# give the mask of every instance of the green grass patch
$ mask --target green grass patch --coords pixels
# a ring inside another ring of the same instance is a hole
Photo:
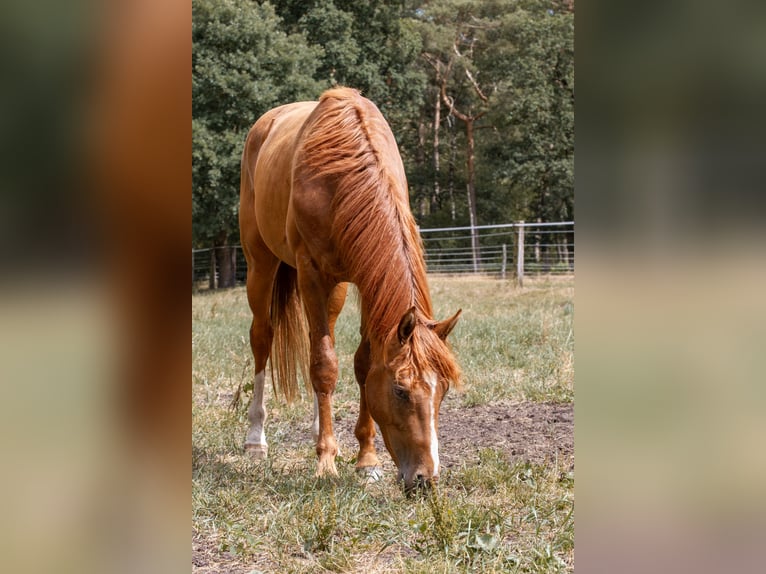
[[[193,530],[237,571],[290,572],[571,572],[573,568],[573,477],[569,462],[537,464],[511,459],[500,449],[483,449],[478,454],[478,462],[452,468],[427,496],[407,498],[390,472],[379,482],[366,484],[354,473],[352,459],[356,452],[343,452],[337,479],[316,479],[314,448],[310,438],[311,402],[306,399],[287,406],[267,391],[269,414],[266,430],[270,448],[268,461],[253,462],[242,453],[247,395],[235,409],[231,406],[239,388],[251,382],[253,366],[247,339],[250,317],[243,288],[192,296],[193,325],[192,488]],[[451,408],[507,401],[573,401],[572,350],[573,288],[571,280],[536,281],[521,290],[495,280],[432,278],[431,289],[439,320],[462,306],[465,312],[451,339],[464,372],[465,392],[450,396]],[[336,336],[341,372],[335,402],[336,419],[349,417],[358,402],[358,389],[353,377],[353,356],[358,340],[358,313],[352,296],[338,322]],[[296,441],[296,429],[301,429],[306,441]]]
[[[508,400],[572,402],[574,394],[573,278],[530,279],[524,289],[515,288],[512,282],[478,278],[447,278],[431,277],[430,283],[437,319],[444,319],[461,307],[464,313],[450,339],[463,372],[464,391],[461,396],[462,406],[473,406]],[[247,338],[250,320],[244,287],[227,291],[195,295],[192,300],[193,326],[193,379],[195,390],[203,393],[208,400],[220,400],[221,389],[233,390],[252,381],[252,359]],[[358,401],[358,390],[353,374],[353,356],[359,341],[359,317],[355,297],[350,295],[336,326],[336,348],[340,367],[339,382],[336,392],[336,404]]]

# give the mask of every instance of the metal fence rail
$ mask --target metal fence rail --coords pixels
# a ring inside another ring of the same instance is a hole
[[[550,274],[566,274],[574,272],[574,222],[532,223],[519,222],[508,224],[478,226],[474,228],[477,247],[474,253],[471,227],[420,229],[424,245],[428,272],[449,274],[472,273],[495,275],[505,278],[512,275],[518,280],[523,280],[523,275]]]
[[[575,249],[574,232],[574,222],[532,223],[519,222],[506,224],[476,226],[473,231],[476,237],[476,253],[474,253],[472,229],[467,227],[420,229],[428,272],[434,274],[480,274],[515,279],[521,283],[525,275],[554,274],[570,274],[574,272]],[[213,259],[214,248],[192,249],[192,283],[194,288],[215,287],[217,274]],[[237,283],[244,283],[246,275],[246,262],[240,246],[234,246]]]

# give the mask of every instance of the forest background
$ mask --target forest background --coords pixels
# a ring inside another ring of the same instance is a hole
[[[327,88],[338,84],[353,87],[377,104],[393,129],[406,168],[412,211],[422,228],[502,223],[514,221],[568,221],[574,218],[574,0],[270,0],[193,0],[192,53],[192,198],[193,248],[212,247],[225,259],[230,246],[238,245],[239,164],[246,133],[261,114],[276,106],[298,100],[315,100]]]

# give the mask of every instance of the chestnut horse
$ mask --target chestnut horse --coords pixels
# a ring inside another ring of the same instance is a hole
[[[408,492],[439,477],[439,462],[437,432],[439,407],[448,388],[459,382],[459,368],[445,340],[457,321],[461,311],[443,322],[434,321],[419,233],[409,207],[408,190],[404,169],[393,134],[378,108],[353,89],[337,88],[324,92],[318,102],[300,102],[281,106],[264,114],[249,131],[243,154],[239,212],[242,243],[247,262],[247,297],[253,315],[250,337],[256,372],[245,449],[255,458],[266,457],[264,384],[266,363],[270,355],[273,384],[291,401],[298,393],[297,373],[311,382],[314,394],[314,436],[318,458],[317,475],[336,474],[337,443],[333,431],[332,400],[338,373],[334,341],[334,325],[343,306],[349,281],[358,287],[361,311],[361,341],[354,358],[354,371],[360,390],[360,409],[354,433],[360,445],[355,468],[374,477],[380,476],[380,463],[374,448],[375,420]]]

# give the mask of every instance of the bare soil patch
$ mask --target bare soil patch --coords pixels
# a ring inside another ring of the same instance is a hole
[[[482,449],[492,448],[504,453],[510,462],[525,461],[541,464],[557,460],[564,466],[574,467],[574,412],[573,403],[539,403],[527,402],[484,405],[466,408],[449,405],[449,398],[440,409],[439,426],[439,451],[442,468],[446,470],[463,465],[476,464]],[[336,416],[335,426],[344,456],[354,456],[358,447],[353,432],[357,414],[353,412],[341,418]],[[378,433],[375,438],[379,455],[386,471],[393,472],[395,468]],[[311,441],[310,433],[306,432],[301,440]]]
[[[494,448],[504,453],[512,461],[523,460],[541,464],[556,460],[574,466],[574,411],[572,403],[524,403],[487,405],[457,409],[442,409],[440,416],[440,456],[443,467],[447,468],[463,464],[471,464],[478,461],[478,453],[485,448]]]

